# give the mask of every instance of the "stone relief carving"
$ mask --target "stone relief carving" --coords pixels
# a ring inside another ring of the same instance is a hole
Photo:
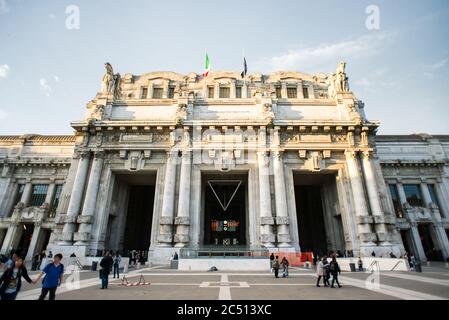
[[[183,120],[185,120],[187,117],[187,104],[183,103],[179,103],[176,111],[175,120],[177,124],[181,124]]]
[[[263,109],[263,115],[264,119],[269,123],[267,124],[272,124],[275,117],[274,113],[272,109],[272,105],[269,103],[265,103]]]
[[[103,105],[96,105],[92,113],[91,114],[91,118],[97,120],[103,120],[105,111],[105,106]]]

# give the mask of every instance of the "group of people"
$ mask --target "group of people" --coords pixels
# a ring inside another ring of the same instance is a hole
[[[49,293],[49,300],[55,300],[56,289],[63,283],[64,266],[61,262],[63,257],[62,254],[56,254],[53,259],[53,261],[47,264],[34,280],[31,279],[24,263],[24,258],[15,252],[11,252],[10,256],[2,268],[3,273],[0,278],[0,300],[15,300],[21,289],[22,283],[22,278],[30,284],[36,284],[41,278],[43,276],[41,293],[38,300],[44,300]]]
[[[279,256],[275,257],[273,253],[271,253],[270,258],[271,272],[274,272],[275,278],[279,278],[279,270],[281,267],[283,268],[282,277],[288,277],[288,271],[289,263],[288,259],[284,256],[280,262],[279,260]]]
[[[323,285],[326,287],[335,288],[335,282],[340,289],[342,287],[339,282],[338,277],[341,272],[340,268],[335,255],[332,255],[331,262],[329,263],[326,256],[324,256],[320,259],[318,261],[316,270],[317,274],[317,279],[316,286],[320,288],[320,280],[323,279]],[[332,281],[330,284],[329,282],[332,276]]]
[[[118,252],[114,254],[114,252],[110,251],[106,252],[100,262],[100,266],[101,268],[99,272],[99,274],[101,281],[101,289],[107,289],[108,287],[108,281],[111,271],[113,271],[113,278],[119,278],[119,273],[121,258],[120,254]]]

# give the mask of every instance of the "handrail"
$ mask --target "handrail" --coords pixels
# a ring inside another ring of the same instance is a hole
[[[397,262],[390,271],[394,271],[394,269],[401,263],[405,263],[403,262],[405,261],[401,260]]]

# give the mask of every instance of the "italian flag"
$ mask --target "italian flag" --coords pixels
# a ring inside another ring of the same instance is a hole
[[[203,77],[207,77],[209,73],[210,69],[210,61],[207,53],[206,51],[205,62],[205,66],[203,74]]]

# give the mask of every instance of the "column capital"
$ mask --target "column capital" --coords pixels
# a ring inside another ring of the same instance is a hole
[[[266,159],[267,156],[268,158],[268,151],[257,151],[256,154],[257,152],[257,157],[259,158]]]
[[[178,151],[176,150],[177,151],[173,150],[168,150],[167,152],[166,150],[167,158],[168,160],[172,160],[177,158],[178,154]]]
[[[104,159],[105,155],[105,151],[101,150],[103,151],[95,151],[94,154],[94,159]]]
[[[373,158],[373,152],[370,150],[364,150],[363,152],[362,150],[363,159],[369,160]]]
[[[80,159],[90,159],[90,156],[91,152],[89,151],[80,151],[79,154]]]
[[[283,152],[284,151],[278,150],[274,150],[276,151],[272,151],[274,161],[275,160],[282,160]]]
[[[344,151],[344,153],[346,157],[346,158],[355,159],[356,159],[357,155],[357,151],[355,150],[348,149]]]

